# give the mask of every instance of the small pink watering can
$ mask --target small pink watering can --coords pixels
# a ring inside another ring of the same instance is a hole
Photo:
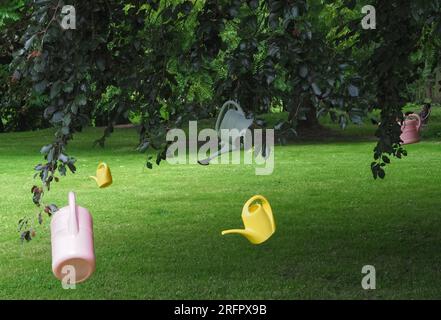
[[[79,283],[84,281],[91,276],[95,269],[95,259],[93,239],[93,226],[92,217],[87,209],[76,205],[75,193],[69,192],[69,206],[60,209],[53,217],[51,223],[52,262],[52,269],[55,276],[61,280],[65,277],[67,268],[63,270],[65,266],[69,266],[73,267],[75,278],[71,283]]]
[[[404,120],[401,127],[401,133],[402,131],[400,138],[403,142],[403,144],[409,144],[416,143],[420,141],[420,134],[419,134],[422,122],[420,117],[418,114],[412,113],[414,114],[407,115]]]

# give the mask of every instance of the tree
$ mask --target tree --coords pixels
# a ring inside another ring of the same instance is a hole
[[[17,73],[9,74],[9,64],[13,59],[13,53],[21,48],[20,39],[17,35],[25,32],[29,22],[30,16],[30,12],[25,9],[25,1],[18,0],[4,2],[0,6],[0,112],[0,132],[7,131],[24,131],[47,127],[47,123],[43,119],[42,113],[44,109],[45,97],[29,90],[30,84],[30,79],[24,79],[20,81]]]
[[[400,157],[405,154],[399,140],[401,109],[403,102],[401,95],[407,83],[413,81],[418,64],[411,61],[412,54],[424,46],[420,41],[428,20],[434,35],[438,31],[439,1],[403,4],[399,1],[376,1],[379,28],[374,33],[360,28],[360,9],[365,1],[341,1],[334,3],[317,0],[262,0],[180,1],[152,0],[144,1],[100,0],[89,2],[73,0],[68,3],[76,8],[76,29],[61,28],[63,0],[45,0],[29,3],[27,8],[30,18],[23,33],[22,44],[11,65],[14,80],[29,81],[30,91],[47,98],[44,118],[56,128],[55,140],[41,149],[45,161],[35,168],[44,186],[32,188],[35,204],[51,214],[56,207],[42,205],[42,195],[60,175],[76,171],[74,158],[67,154],[67,144],[76,132],[89,123],[91,116],[98,114],[104,105],[93,101],[105,102],[108,126],[97,143],[102,146],[111,134],[116,120],[135,112],[141,120],[138,150],[157,149],[157,165],[165,158],[167,130],[189,119],[197,119],[215,114],[215,105],[228,98],[237,99],[247,111],[257,114],[268,111],[272,106],[279,106],[288,112],[288,118],[275,126],[280,133],[294,132],[298,124],[315,125],[317,116],[328,114],[344,128],[349,121],[360,122],[375,101],[383,116],[377,134],[379,139],[372,168],[375,177],[383,178],[385,174],[383,167],[390,161],[388,155]],[[23,239],[31,240],[25,218],[21,222]],[[148,156],[146,165],[151,169],[153,159]],[[320,24],[317,16],[329,17]],[[328,18],[335,15],[344,19]]]
[[[79,1],[72,4],[85,16],[79,16],[76,30],[62,30],[59,24],[62,1],[52,0],[33,5],[33,18],[24,35],[24,48],[19,51],[13,65],[17,74],[32,80],[35,92],[49,95],[49,105],[44,114],[58,129],[56,140],[48,151],[49,159],[40,172],[44,183],[48,184],[58,165],[63,166],[58,160],[71,136],[88,122],[87,104],[100,98],[110,85],[120,89],[119,94],[112,96],[115,102],[114,119],[131,111],[139,113],[143,122],[141,130],[141,145],[149,144],[160,149],[159,163],[163,154],[165,130],[183,115],[198,117],[207,113],[205,109],[195,111],[185,90],[192,85],[194,71],[211,78],[215,88],[214,101],[228,97],[238,99],[249,111],[260,112],[268,110],[271,104],[280,101],[285,109],[292,113],[289,120],[294,121],[299,109],[299,97],[306,96],[317,105],[326,98],[333,107],[346,108],[345,104],[329,97],[348,84],[329,78],[340,75],[342,67],[332,68],[341,57],[331,56],[319,34],[315,38],[311,24],[307,20],[307,4],[303,1],[238,1],[174,2],[162,1],[136,2],[129,5],[122,1],[96,1],[92,7]],[[102,145],[112,131],[112,120],[102,139],[97,142]],[[212,68],[217,63],[226,63],[225,71]],[[189,82],[178,84],[178,79],[188,75]]]
[[[134,1],[129,4],[124,1],[71,1],[78,15],[75,30],[65,30],[60,27],[61,13],[64,2],[60,0],[48,0],[29,4],[30,20],[22,39],[23,47],[18,51],[12,64],[15,78],[31,81],[33,91],[48,98],[44,116],[57,129],[55,141],[41,149],[46,162],[35,166],[45,188],[49,189],[52,182],[69,170],[75,172],[75,159],[67,155],[67,143],[83,126],[88,124],[91,112],[95,106],[90,102],[100,100],[105,94],[111,101],[111,118],[102,138],[96,141],[102,146],[111,133],[116,119],[131,112],[139,114],[141,121],[139,150],[144,151],[150,146],[158,150],[157,165],[165,158],[166,143],[165,136],[167,129],[189,118],[200,118],[214,112],[207,107],[227,98],[235,98],[250,112],[259,113],[268,110],[273,103],[281,104],[291,115],[280,128],[294,128],[298,117],[308,112],[307,108],[300,108],[303,100],[310,102],[304,106],[320,106],[325,109],[335,107],[346,111],[350,108],[341,98],[342,93],[348,97],[345,81],[333,78],[343,72],[343,68],[334,62],[343,57],[331,56],[319,33],[315,34],[308,20],[308,7],[305,1],[157,1]],[[211,84],[209,99],[197,99],[188,93],[200,83],[202,78]],[[43,187],[33,187],[35,205],[42,207]],[[29,239],[28,228],[23,228],[24,239]],[[109,95],[110,88],[118,89]],[[22,226],[26,226],[26,220],[22,220]],[[147,166],[152,166],[148,157]]]
[[[362,49],[369,49],[374,48],[371,55],[362,60],[363,72],[365,76],[365,83],[369,83],[374,86],[373,90],[376,95],[376,103],[381,110],[381,121],[375,135],[380,138],[374,150],[374,161],[371,166],[374,177],[385,178],[384,166],[390,162],[390,155],[399,158],[407,155],[401,144],[400,136],[401,130],[399,122],[403,119],[402,109],[406,101],[405,93],[408,86],[419,78],[424,61],[420,59],[413,59],[414,55],[423,52],[429,47],[435,46],[438,50],[430,51],[430,68],[434,68],[440,57],[439,55],[441,32],[441,1],[433,1],[429,3],[425,1],[404,2],[400,1],[383,1],[379,0],[371,3],[376,9],[377,15],[377,28],[374,33],[370,30],[362,30],[359,23],[352,21],[353,33],[358,32],[360,37],[356,44]],[[436,58],[434,51],[439,52]]]
[[[326,30],[328,40],[334,44],[334,49],[353,59],[356,74],[362,76],[360,80],[362,91],[367,94],[366,98],[370,107],[381,110],[381,118],[376,134],[378,142],[374,150],[374,161],[370,164],[374,178],[384,178],[386,174],[384,168],[391,161],[390,156],[401,158],[407,154],[400,141],[401,128],[400,123],[403,119],[402,109],[406,102],[410,100],[408,87],[416,81],[429,75],[440,62],[441,36],[441,1],[414,1],[405,3],[401,1],[333,1],[311,0],[312,7],[319,13],[312,16],[321,30]],[[364,30],[360,22],[362,17],[360,13],[362,8],[368,4],[374,7],[376,12],[376,29]]]

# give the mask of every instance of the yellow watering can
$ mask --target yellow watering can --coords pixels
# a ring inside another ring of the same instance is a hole
[[[262,243],[271,237],[271,235],[276,231],[275,223],[271,207],[267,199],[260,195],[256,195],[247,201],[244,206],[242,212],[242,218],[245,228],[246,229],[234,229],[222,231],[222,235],[229,234],[240,234],[246,237],[251,243],[256,244]],[[258,201],[261,203],[254,203]]]
[[[96,176],[90,176],[90,178],[94,179],[100,188],[104,188],[112,184],[113,181],[110,169],[106,163],[100,163],[98,166]]]

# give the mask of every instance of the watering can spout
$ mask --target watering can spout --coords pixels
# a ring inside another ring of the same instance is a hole
[[[90,178],[96,181],[97,183],[98,181],[97,177],[93,176],[90,176]]]
[[[247,231],[249,230],[241,229],[232,229],[228,230],[225,230],[221,232],[222,235],[231,234],[240,234],[246,236],[250,236],[251,232]]]
[[[254,243],[257,236],[258,235],[254,232],[250,230],[242,229],[229,229],[231,230],[226,230],[222,231],[221,235],[232,234],[239,234],[247,238],[249,241]]]
[[[69,195],[69,208],[70,212],[69,213],[68,226],[68,230],[71,235],[75,235],[78,234],[79,230],[78,218],[77,214],[76,197],[74,192],[70,192]]]

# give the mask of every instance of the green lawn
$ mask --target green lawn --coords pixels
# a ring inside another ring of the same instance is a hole
[[[21,245],[15,225],[20,217],[35,210],[31,200],[33,166],[42,160],[38,151],[43,143],[53,140],[51,131],[32,132],[0,135],[0,299],[93,299],[184,299],[188,298],[275,299],[353,299],[441,298],[441,153],[441,115],[437,111],[424,135],[430,138],[421,143],[408,146],[409,158],[395,161],[388,167],[386,181],[374,181],[369,168],[374,142],[371,138],[351,140],[351,136],[360,131],[371,132],[373,128],[352,126],[335,141],[298,143],[287,146],[277,146],[275,150],[275,170],[271,176],[255,176],[253,166],[221,165],[208,166],[164,164],[151,170],[144,168],[145,156],[136,152],[136,131],[129,129],[117,129],[105,149],[91,148],[91,143],[101,134],[99,129],[90,129],[76,136],[68,151],[78,158],[78,173],[62,179],[47,195],[47,200],[62,205],[66,204],[68,190],[76,191],[79,204],[90,209],[94,218],[97,269],[93,277],[73,290],[64,290],[52,274],[51,265],[49,221],[47,217],[33,242]],[[238,235],[220,236],[221,230],[241,227],[241,209],[245,201],[254,194],[264,194],[271,202],[278,230],[264,245],[254,246]],[[106,161],[111,167],[115,182],[111,187],[101,190],[87,177],[93,174],[99,161]],[[361,289],[362,267],[367,264],[374,265],[377,271],[377,290],[366,291]]]

